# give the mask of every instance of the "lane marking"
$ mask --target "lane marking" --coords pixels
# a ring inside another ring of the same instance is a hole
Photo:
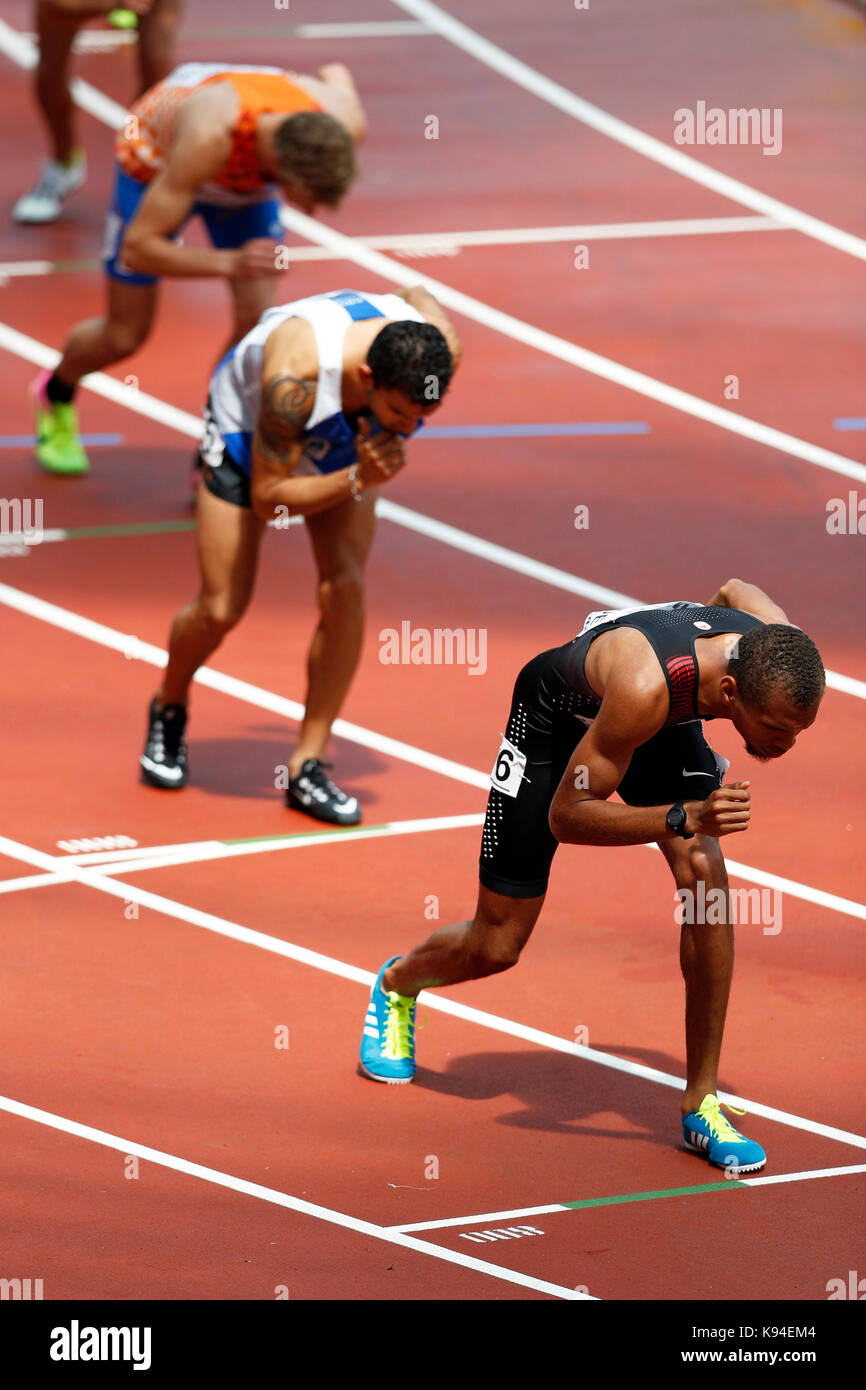
[[[677,236],[727,234],[758,231],[788,231],[787,227],[769,217],[747,216],[743,217],[693,218],[507,229],[471,230],[452,232],[374,235],[350,238],[353,242],[378,250],[388,250],[398,254],[453,255],[466,248],[627,239],[647,239]],[[291,261],[324,261],[342,258],[339,253],[326,246],[289,247]]]
[[[397,1231],[433,1230],[466,1225],[474,1226],[524,1217],[551,1214],[562,1211],[583,1209],[673,1197],[685,1196],[765,1184],[781,1184],[823,1178],[866,1173],[866,1164],[861,1164],[752,1178],[731,1179],[694,1186],[620,1195],[527,1207],[464,1217],[448,1218],[434,1221],[403,1224],[388,1228]]]
[[[383,278],[405,286],[421,284],[431,291],[444,305],[516,341],[691,416],[824,469],[866,482],[866,465],[721,407],[547,332],[461,292],[412,268],[402,265],[294,209],[285,207],[281,213],[283,224],[308,240],[344,253],[346,259],[351,260]]]
[[[620,608],[640,605],[641,600],[566,572],[380,497],[375,508],[378,516],[454,548],[570,593],[578,594],[605,607]],[[103,373],[94,373],[82,378],[81,385],[99,395],[191,438],[200,439],[202,435],[202,419],[139,390],[133,390]],[[0,347],[44,367],[55,366],[60,357],[59,352],[0,322]],[[827,687],[866,700],[866,682],[827,670]]]
[[[262,37],[279,43],[288,37],[318,39],[380,37],[408,37],[429,35],[432,31],[424,24],[414,20],[391,20],[387,21],[360,21],[312,23],[276,27],[216,26],[200,30],[184,28],[179,35],[182,41],[201,40],[220,40],[228,38]]]
[[[71,880],[129,903],[134,902],[164,915],[219,935],[266,951],[370,988],[376,979],[375,973],[230,921],[105,875],[98,870],[61,861]],[[683,1078],[569,1040],[459,1003],[447,997],[422,991],[418,998],[429,1009],[556,1051],[680,1091],[685,1083]],[[718,1099],[776,1122],[866,1150],[866,1137],[721,1091]],[[56,858],[0,834],[0,853],[39,869],[55,871]]]
[[[770,217],[744,217],[687,219],[565,226],[377,235],[351,238],[374,249],[430,255],[451,255],[466,247],[505,246],[576,241],[723,234],[756,231],[789,231]],[[71,272],[100,271],[103,263],[97,258],[64,261],[38,260],[0,263],[0,280]],[[344,259],[341,255],[326,247],[306,245],[289,247],[292,261],[322,261]]]
[[[65,609],[8,585],[0,583],[0,603],[100,645],[161,668],[167,663],[167,653],[162,649]],[[380,734],[339,718],[333,725],[333,734],[397,759],[486,791],[490,785],[489,774]],[[866,905],[730,859],[726,861],[729,873],[766,887],[778,889],[800,899],[866,921]],[[299,722],[303,716],[302,704],[205,666],[199,669],[194,678],[198,683],[242,701]],[[643,846],[658,852],[656,844]]]
[[[513,339],[696,418],[818,466],[866,482],[866,466],[858,462],[721,407],[539,329],[388,258],[290,207],[281,209],[282,224],[316,245],[327,246],[388,280],[405,285],[424,284],[443,304]],[[70,86],[74,98],[81,106],[117,129],[126,118],[126,111],[79,79]],[[21,63],[21,35],[0,20],[0,49]],[[772,215],[777,207],[792,215],[796,211],[767,198],[759,210]],[[30,45],[28,62],[21,65],[33,67],[36,58]],[[60,355],[52,353],[53,360],[40,364],[54,366]],[[696,167],[708,174],[713,173],[694,161]],[[849,237],[861,245],[866,259],[866,244]],[[793,226],[788,215],[780,220]],[[130,388],[118,388],[128,396]],[[442,16],[435,6],[428,6]]]
[[[857,431],[866,429],[866,417],[841,417],[833,420],[833,427],[841,431]]]
[[[100,866],[105,873],[115,875],[236,857],[356,840],[385,838],[443,830],[480,827],[484,821],[484,813],[410,820],[367,827],[339,829],[329,832],[301,833],[232,840],[213,840],[73,854],[56,859],[57,865]],[[59,867],[57,872],[0,881],[0,894],[71,881]]]
[[[90,447],[115,446],[124,443],[124,436],[116,433],[96,433],[94,434],[84,434],[80,436],[81,443]],[[0,448],[33,448],[37,442],[36,435],[5,435],[0,437]]]
[[[614,116],[558,84],[488,40],[429,0],[391,0],[394,5],[426,24],[443,38],[510,81],[578,121],[646,158],[753,211],[772,217],[803,234],[862,260],[866,260],[866,241],[755,189],[711,167]]]
[[[367,1236],[501,1280],[572,1301],[596,1301],[589,1295],[474,1258],[461,1251],[445,1251],[432,1244],[335,1210],[223,1172],[26,1104],[0,1095],[0,1110],[41,1125],[194,1178]]]

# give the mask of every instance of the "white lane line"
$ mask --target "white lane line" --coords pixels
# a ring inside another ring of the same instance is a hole
[[[592,1296],[469,1256],[461,1251],[450,1251],[430,1243],[346,1214],[223,1172],[26,1104],[0,1095],[0,1110],[24,1119],[188,1176],[361,1234],[507,1282],[572,1301],[595,1301]]]
[[[449,1218],[426,1222],[400,1224],[387,1228],[394,1231],[436,1230],[467,1225],[473,1227],[502,1222],[510,1219],[559,1213],[569,1209],[564,1207],[562,1203],[551,1203],[542,1205],[462,1217]]]
[[[160,668],[167,664],[166,650],[76,614],[4,584],[0,584],[0,603],[123,654],[129,659],[136,659]],[[485,790],[489,789],[489,775],[339,718],[333,725],[334,735],[395,758]],[[302,721],[304,708],[302,704],[207,667],[199,668],[194,678],[198,683],[298,722]]]
[[[365,21],[343,22],[306,23],[291,27],[291,36],[311,39],[329,39],[359,37],[410,37],[431,35],[432,30],[425,24],[416,20],[400,21]]]
[[[376,507],[377,516],[481,559],[608,607],[636,607],[643,601],[564,571],[380,497]],[[101,373],[84,376],[81,384],[95,393],[191,438],[202,438],[202,422],[200,418],[137,389],[132,389]],[[57,351],[0,322],[0,346],[25,359],[44,367],[54,366],[61,356]],[[827,670],[827,687],[866,700],[866,682]]]
[[[30,875],[0,881],[0,893],[7,893],[28,890],[34,888],[70,882],[70,875],[63,872],[53,872],[44,874]]]
[[[353,841],[385,838],[443,830],[480,827],[484,821],[484,813],[421,819],[350,831],[303,834],[234,843],[216,840],[147,847],[127,851],[117,850],[56,858],[57,865],[99,866],[104,873],[115,875],[134,873],[146,870],[323,845],[345,844]],[[70,874],[59,867],[58,872],[0,881],[0,893],[19,891],[70,881]]]
[[[650,136],[575,94],[514,57],[428,0],[391,0],[396,6],[423,22],[445,39],[504,77],[585,125],[680,175],[756,212],[770,216],[812,238],[860,259],[866,259],[866,241],[759,191]]]
[[[451,547],[569,593],[573,593],[609,608],[639,606],[644,600],[632,597],[541,562],[452,526],[409,509],[380,496],[377,505],[377,515]],[[831,671],[826,671],[828,688],[866,700],[866,682]]]
[[[100,645],[161,668],[166,665],[167,655],[164,650],[0,582],[0,603]],[[489,774],[393,739],[339,718],[332,727],[335,735],[403,761],[486,791],[490,785]],[[729,859],[727,866],[730,873],[820,906],[866,921],[866,905]],[[303,705],[208,667],[199,668],[194,678],[198,683],[255,706],[299,722],[303,715]],[[53,871],[69,861],[59,858],[49,866]],[[651,844],[644,847],[655,850],[658,846]]]
[[[385,1229],[404,1232],[439,1229],[466,1225],[481,1226],[513,1219],[576,1210],[562,1203],[553,1203],[544,1205],[424,1222],[400,1224]],[[866,1173],[866,1164],[788,1173],[754,1178],[738,1178],[733,1186],[768,1184],[781,1184],[840,1176]],[[717,1190],[712,1184],[706,1184],[710,1190]]]
[[[377,976],[372,972],[177,902],[129,883],[117,881],[96,869],[66,864],[71,880],[123,900],[144,906],[162,914],[244,944],[248,944],[333,975],[371,987]],[[447,997],[422,991],[418,998],[428,1008],[534,1044],[678,1090],[685,1086],[682,1078],[459,1003]],[[737,1096],[719,1091],[719,1099],[782,1124],[866,1150],[865,1137]],[[50,855],[0,834],[0,853],[43,870],[53,870],[56,862]]]
[[[415,267],[404,266],[288,206],[281,211],[284,225],[307,240],[333,249],[382,278],[404,285],[424,284],[446,306],[507,337],[700,420],[822,468],[866,483],[866,465],[724,408],[538,328],[419,272]]]
[[[156,846],[141,846],[137,848],[87,852],[63,857],[59,862],[70,862],[81,865],[96,864],[129,864],[131,870],[136,859],[148,859],[156,855],[209,849],[214,846],[229,851],[231,855],[265,852],[271,849],[290,848],[294,845],[306,845],[338,839],[344,841],[354,838],[373,838],[470,827],[483,824],[484,814],[463,814],[452,816],[419,818],[357,829],[348,829],[256,838],[247,841],[217,840],[198,842],[185,842]]]
[[[789,231],[771,218],[746,216],[727,218],[679,219],[662,221],[446,232],[377,235],[351,238],[355,242],[373,249],[432,256],[456,254],[461,248],[625,239],[639,239],[762,231]],[[101,270],[101,262],[96,258],[68,261],[43,260],[0,262],[0,280]],[[344,255],[322,245],[289,246],[290,257],[293,262],[344,260]]]
[[[736,1179],[740,1183],[751,1186],[812,1180],[822,1178],[866,1173],[866,1165],[850,1165],[841,1167],[804,1171],[782,1175],[770,1175]]]
[[[789,230],[771,218],[748,216],[744,217],[689,219],[475,231],[377,235],[351,238],[355,242],[373,249],[407,253],[452,254],[462,248],[626,239],[637,239],[762,231],[780,231]],[[289,247],[291,261],[317,261],[343,259],[341,254],[330,248],[314,246]],[[16,274],[15,263],[10,263],[11,270],[0,264],[0,274]]]
[[[721,407],[539,329],[388,258],[292,208],[282,208],[282,223],[315,245],[326,246],[388,280],[405,285],[422,283],[439,297],[445,305],[517,341],[689,415],[822,468],[866,482],[866,465]],[[126,112],[87,84],[71,84],[77,102],[116,129],[125,120]],[[21,36],[0,20],[0,49],[15,57]],[[785,205],[766,200],[770,206],[757,209],[773,216],[775,207],[785,209]],[[104,114],[100,114],[100,101],[106,104]],[[789,216],[779,219],[791,226]],[[117,389],[129,393],[122,385]]]

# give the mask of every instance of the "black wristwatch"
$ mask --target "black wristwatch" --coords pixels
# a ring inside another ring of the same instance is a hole
[[[677,835],[684,839],[694,838],[694,832],[686,832],[687,815],[682,801],[676,803],[666,814],[666,826]]]

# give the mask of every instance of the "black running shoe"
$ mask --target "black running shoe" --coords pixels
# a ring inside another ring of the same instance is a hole
[[[332,766],[317,759],[308,759],[303,764],[298,776],[290,780],[286,795],[287,807],[303,812],[319,820],[340,825],[354,825],[361,821],[361,808],[356,798],[347,795],[325,776],[324,768]]]
[[[166,705],[160,710],[155,696],[149,709],[149,721],[145,749],[140,759],[143,779],[152,786],[169,789],[179,788],[186,785],[188,778],[186,745],[184,736],[187,718],[186,707],[182,705]]]

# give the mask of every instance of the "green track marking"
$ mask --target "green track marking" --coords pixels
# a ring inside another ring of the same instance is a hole
[[[608,1197],[567,1202],[561,1204],[564,1209],[580,1209],[690,1195],[733,1188],[745,1188],[746,1184],[735,1179],[728,1179],[724,1181],[695,1186],[635,1193]]]
[[[194,519],[186,519],[144,523],[137,523],[69,528],[65,530],[65,539],[83,539],[182,532],[195,530],[196,523]]]

